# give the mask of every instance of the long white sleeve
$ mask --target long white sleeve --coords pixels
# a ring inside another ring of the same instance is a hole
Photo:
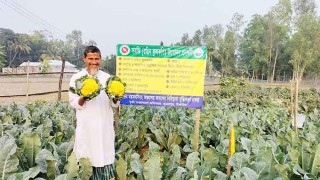
[[[74,108],[80,110],[85,108],[85,104],[82,106],[80,106],[78,102],[80,97],[80,96],[69,91],[69,104]],[[70,80],[69,87],[75,88],[75,76],[73,76]]]

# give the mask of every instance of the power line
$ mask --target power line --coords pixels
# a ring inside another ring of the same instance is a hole
[[[31,21],[32,21],[36,24],[41,26],[45,28],[45,30],[52,33],[53,32],[57,34],[61,35],[63,34],[59,32],[52,28],[46,24],[44,23],[36,17],[27,12],[23,9],[18,7],[14,4],[11,2],[6,0],[2,0],[2,2],[10,8],[17,12],[23,16]]]
[[[26,12],[30,14],[32,15],[30,16],[32,16],[39,20],[48,26],[54,29],[58,32],[62,34],[64,34],[63,31],[47,22],[45,19],[43,19],[30,11],[22,6],[23,5],[18,4],[16,1],[12,0],[11,1],[12,3],[19,7]]]
[[[7,6],[8,7],[17,12],[21,15],[28,19],[34,23],[38,24],[38,22],[28,16],[28,15],[21,11],[17,9],[16,9],[5,1],[3,0],[0,1],[1,2]]]
[[[31,12],[27,10],[17,3],[16,2],[12,2],[5,0],[0,0],[0,2],[1,2],[5,5],[21,15],[34,23],[41,26],[47,31],[52,33],[53,32],[61,36],[64,36],[64,33],[60,30],[56,28],[52,25],[51,25],[41,18],[40,18]]]

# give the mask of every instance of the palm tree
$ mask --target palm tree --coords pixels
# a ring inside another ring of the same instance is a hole
[[[24,53],[29,54],[31,50],[30,45],[29,47],[29,42],[26,36],[20,34],[14,37],[13,42],[10,42],[9,49],[11,54],[12,50],[13,51],[13,55],[12,59],[10,55],[10,58],[9,62],[9,66],[10,68],[13,61],[14,61],[17,55],[21,56],[21,53]]]

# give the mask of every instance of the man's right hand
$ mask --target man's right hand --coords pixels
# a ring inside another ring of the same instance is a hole
[[[85,105],[84,104],[87,100],[87,98],[85,97],[80,97],[78,101],[78,104],[81,106]]]

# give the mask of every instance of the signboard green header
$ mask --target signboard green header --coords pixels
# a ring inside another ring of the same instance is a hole
[[[145,45],[123,44],[118,44],[117,47],[117,56],[146,57],[167,58],[189,59],[192,60],[197,59],[206,60],[207,52],[207,51],[206,47],[198,47],[176,46],[167,46]]]

